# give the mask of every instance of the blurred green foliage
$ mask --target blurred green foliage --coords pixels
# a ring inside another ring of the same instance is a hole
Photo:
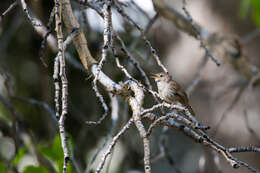
[[[0,162],[0,172],[6,172],[6,168],[4,163]]]
[[[242,18],[246,18],[247,14],[248,16],[249,10],[250,12],[253,20],[255,24],[259,27],[260,27],[260,0],[242,0],[241,2],[240,11],[240,15]],[[250,7],[252,7],[252,11],[250,11]]]
[[[64,162],[63,151],[61,145],[61,140],[59,134],[54,138],[54,139],[51,144],[40,144],[37,146],[37,150],[39,151],[42,156],[49,160],[52,165],[56,170],[58,173],[62,172],[63,168],[63,160]],[[49,173],[48,169],[39,163],[39,165],[29,165],[25,167],[22,171],[22,173]],[[27,147],[21,147],[23,148],[19,148],[18,152],[14,158],[11,163],[11,167],[9,169],[17,166],[23,158],[27,155],[29,151]],[[6,172],[6,164],[0,161],[0,173],[5,172]],[[69,173],[75,172],[74,168],[73,167],[69,161],[69,163],[67,171]],[[26,146],[29,147],[31,146]]]
[[[62,158],[63,160],[63,152],[61,146],[61,142],[60,137],[58,134],[53,141],[52,145],[50,146],[39,146],[39,150],[41,154],[45,156],[49,159],[55,161],[61,160],[59,159]]]
[[[12,162],[12,166],[17,166],[17,165],[19,162],[28,151],[28,149],[24,147],[23,147],[19,149],[18,152]]]
[[[48,173],[48,170],[42,166],[35,166],[29,165],[31,166],[27,166],[24,170],[23,173]]]
[[[57,165],[59,170],[58,172],[62,172],[64,158],[63,156],[63,152],[61,143],[61,139],[59,135],[57,135],[54,139],[52,145],[50,146],[39,146],[38,148],[41,154],[53,162]],[[73,172],[72,167],[69,161],[68,169],[68,173],[69,173]]]

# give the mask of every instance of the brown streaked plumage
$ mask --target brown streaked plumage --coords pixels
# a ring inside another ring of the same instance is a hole
[[[173,103],[174,104],[179,103],[184,106],[187,107],[192,115],[195,116],[195,114],[192,108],[189,104],[188,96],[187,95],[184,90],[177,82],[173,80],[169,74],[165,72],[160,72],[162,73],[158,73],[152,76],[157,84],[158,92],[161,98],[165,101],[169,103]]]

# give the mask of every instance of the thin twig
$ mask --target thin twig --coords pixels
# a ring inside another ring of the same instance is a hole
[[[0,23],[1,23],[3,19],[11,10],[15,8],[18,4],[17,0],[11,4],[0,16]]]
[[[25,1],[26,0],[21,0],[21,4],[24,12],[25,12],[27,17],[32,24],[33,26],[38,27],[42,26],[42,24],[36,19],[30,15],[27,5]]]
[[[117,99],[118,98],[111,95],[113,94],[109,94],[111,101],[111,116],[112,118],[111,127],[106,137],[104,142],[97,150],[91,159],[87,167],[86,173],[89,173],[100,152],[102,152],[105,147],[108,143],[114,133],[116,125],[118,121],[119,108],[119,104]]]
[[[72,65],[73,67],[85,73],[85,74],[89,74],[88,72],[81,63],[77,60],[75,56],[68,52],[65,52],[65,57],[66,61]]]
[[[139,12],[143,14],[143,16],[145,16],[148,20],[150,18],[146,11],[141,8],[137,3],[136,5],[136,2],[132,0],[130,0],[130,3],[133,4],[134,7],[139,11],[141,11]]]
[[[99,91],[97,85],[97,80],[99,76],[100,72],[105,61],[107,59],[108,49],[110,47],[111,43],[111,39],[112,23],[111,4],[111,0],[108,0],[103,6],[104,25],[104,30],[103,35],[104,39],[104,43],[102,51],[102,57],[98,65],[98,72],[93,81],[93,88],[96,94],[96,95],[101,103],[104,110],[104,114],[101,117],[97,122],[93,121],[87,121],[86,123],[90,125],[96,125],[101,124],[108,114],[109,109],[103,97]]]
[[[204,42],[200,32],[198,30],[193,23],[194,23],[192,18],[190,14],[186,8],[186,0],[182,0],[183,4],[183,7],[182,8],[187,17],[187,18],[189,21],[193,29],[197,34],[198,39],[200,42],[201,47],[204,48],[206,56],[211,58],[212,61],[218,66],[220,66],[220,63],[218,61],[211,52],[208,48]]]
[[[51,35],[51,30],[52,32],[51,26],[53,22],[55,14],[55,7],[53,7],[51,12],[50,15],[46,28],[47,28],[47,31],[43,38],[42,43],[41,41],[41,46],[39,52],[40,59],[45,67],[48,67],[47,63],[44,60],[44,52],[46,48],[47,42],[48,44],[47,40],[50,35]]]
[[[127,49],[123,41],[116,32],[115,34],[117,39],[120,43],[121,45],[121,49],[126,55],[129,60],[135,67],[140,73],[144,79],[145,81],[145,83],[150,90],[152,89],[152,87],[149,79],[144,71],[140,65],[140,64],[134,57]]]
[[[218,143],[210,138],[208,135],[203,132],[204,131],[199,130],[200,134],[199,134],[195,131],[192,129],[177,122],[171,121],[160,121],[160,123],[161,125],[170,127],[176,130],[177,129],[184,133],[185,134],[196,142],[200,143],[211,148],[221,154],[226,160],[233,168],[238,168],[241,166],[243,166],[247,168],[253,172],[259,172],[258,170],[252,167],[246,163],[242,161],[239,160],[233,156],[231,154],[228,149]],[[150,119],[153,121],[160,117],[151,114],[150,115],[146,115],[146,118]]]
[[[59,76],[59,64],[60,64],[58,56],[56,56],[54,60],[54,67],[53,78],[55,90],[55,94],[54,98],[55,108],[56,119],[58,120],[59,118],[60,106],[59,101],[60,103],[60,88],[59,81],[60,83]]]
[[[260,152],[260,148],[259,147],[251,146],[246,146],[244,147],[240,147],[234,148],[236,147],[228,148],[229,153],[230,152],[231,153],[236,152],[240,153],[241,152]]]
[[[148,88],[147,88],[140,83],[132,77],[131,76],[127,71],[126,68],[124,71],[123,69],[119,62],[119,58],[117,61],[116,59],[119,68],[123,71],[128,78],[132,80],[137,82],[143,89],[147,91],[155,97],[153,98],[159,98],[159,97],[158,93],[154,92],[153,90],[149,89],[151,86],[148,84],[150,83],[148,78],[145,80],[149,88]],[[143,76],[147,76],[143,71],[141,67],[140,68],[138,67],[139,65],[135,63],[138,63],[130,53],[128,50],[129,56],[131,56],[133,59],[129,61],[132,62],[140,72]],[[113,30],[113,35],[118,39],[123,49],[124,49],[123,52],[125,51],[125,52],[127,51],[126,47],[124,43],[118,34],[114,31]],[[86,5],[94,10],[103,18],[104,18],[103,12],[102,14],[99,9],[92,5],[88,4],[86,4]],[[112,52],[114,56],[114,57],[118,57],[118,55],[115,49],[113,41],[112,42]]]
[[[54,99],[55,105],[56,119],[59,119],[60,109],[60,83],[59,74],[61,69],[59,68],[60,64],[60,57],[61,55],[60,50],[61,52],[60,48],[59,51],[57,55],[54,60],[54,71],[53,75],[55,90],[55,95]],[[63,43],[63,38],[64,37],[60,38],[60,44],[62,44],[62,51],[64,52],[69,44],[70,44],[72,40],[78,33],[78,29],[76,27],[68,36],[64,42]],[[64,56],[64,53],[62,53],[62,56]],[[55,14],[56,16],[56,11]]]
[[[256,131],[251,127],[249,123],[249,119],[246,107],[245,106],[243,113],[244,111],[244,115],[246,127],[251,134],[256,138],[259,143],[260,141],[260,140],[259,136],[258,136]]]
[[[153,24],[155,23],[159,16],[157,12],[156,15],[153,16],[151,20],[149,20],[149,22],[146,26],[144,30],[144,34],[147,35],[149,31],[152,27]],[[133,42],[130,47],[130,50],[135,50],[136,46],[140,42],[141,38],[139,37],[137,37]]]
[[[59,117],[59,128],[61,140],[62,147],[64,155],[63,172],[64,173],[68,172],[67,171],[68,163],[70,159],[69,150],[67,144],[67,140],[68,138],[66,134],[65,127],[65,118],[67,117],[68,109],[67,111],[68,105],[68,82],[65,71],[66,71],[65,67],[64,48],[63,39],[61,15],[62,16],[61,10],[62,12],[62,5],[60,1],[59,0],[55,0],[55,20],[56,20],[55,24],[55,28],[57,36],[58,44],[58,56],[57,61],[59,61],[59,67],[55,65],[55,68],[59,68],[59,76],[61,80],[61,88],[62,86],[61,95],[62,105],[61,114]],[[57,89],[55,86],[55,91],[57,91]],[[58,112],[57,111],[56,115],[60,113]],[[60,103],[56,102],[56,105]],[[56,69],[55,72],[57,71]],[[57,99],[56,97],[55,100]]]
[[[82,171],[80,170],[82,170],[79,165],[74,156],[73,148],[72,147],[72,143],[70,139],[68,139],[68,148],[70,152],[70,158],[71,162],[75,168],[77,173],[82,173]]]
[[[95,173],[99,173],[103,168],[106,160],[109,155],[111,154],[112,150],[119,139],[130,127],[133,123],[134,122],[134,118],[131,118],[127,123],[117,134],[117,135],[114,136],[106,151],[103,155],[101,161],[98,166],[95,172]]]
[[[227,116],[228,114],[234,107],[236,105],[240,99],[242,97],[243,93],[247,87],[245,86],[241,86],[238,90],[235,96],[228,107],[225,110],[220,118],[220,120],[218,121],[214,127],[212,134],[214,136],[216,135],[218,131],[221,124]]]
[[[16,154],[18,153],[19,145],[19,128],[18,117],[18,113],[15,108],[14,101],[14,87],[10,80],[10,76],[8,72],[1,68],[0,70],[0,74],[3,78],[4,86],[7,92],[7,95],[8,99],[3,99],[5,98],[0,95],[1,97],[0,99],[3,103],[9,110],[12,116],[12,118],[11,116],[12,122],[11,127],[12,137],[14,141],[15,148],[15,152]]]
[[[152,94],[154,98],[159,98],[159,94],[155,92],[154,91],[147,88],[142,84],[130,75],[126,68],[121,64],[117,53],[115,47],[114,49],[114,45],[112,48],[112,52],[115,58],[116,64],[117,66],[126,76],[127,77],[131,80],[133,81],[140,87],[144,90],[147,91]]]
[[[17,96],[14,98],[22,101],[27,102],[31,104],[42,106],[45,110],[47,110],[50,115],[51,115],[52,119],[56,121],[57,124],[58,122],[58,121],[56,117],[55,113],[51,107],[45,102],[36,100],[32,98],[28,98]]]
[[[33,98],[28,98],[17,96],[16,95],[15,99],[18,99],[22,101],[30,103],[30,104],[42,106],[51,116],[52,118],[55,122],[57,126],[59,126],[59,122],[58,119],[56,119],[55,111],[49,106],[49,104],[43,101],[39,101]],[[69,151],[71,154],[70,159],[71,157],[71,161],[74,167],[76,168],[77,172],[77,173],[81,173],[82,172],[79,166],[74,157],[73,150],[71,143],[71,141],[68,137],[68,145]]]
[[[259,136],[258,136],[256,131],[252,128],[249,122],[248,111],[248,103],[249,103],[248,99],[248,95],[245,95],[244,98],[243,103],[244,101],[244,107],[243,111],[245,120],[246,127],[249,132],[255,137],[255,140],[256,138],[259,143],[260,141],[260,140]],[[253,90],[253,86],[255,81],[259,76],[258,76],[260,73],[258,74],[257,74],[253,77],[252,78],[249,83],[245,92],[249,92]]]
[[[169,150],[168,145],[167,147],[168,135],[165,133],[167,132],[169,128],[168,127],[164,127],[162,133],[159,138],[159,154],[155,155],[152,159],[151,157],[151,163],[153,163],[157,161],[165,158],[168,161],[169,165],[176,169],[176,171],[180,172],[182,172],[175,167],[175,162],[170,153]]]
[[[57,42],[55,38],[50,32],[50,26],[52,22],[52,18],[51,16],[48,24],[46,28],[39,19],[35,17],[31,17],[31,15],[29,13],[27,5],[25,1],[26,0],[20,0],[22,5],[23,11],[25,12],[28,19],[31,23],[36,32],[44,39],[46,38],[48,43],[48,44],[53,52],[57,52]],[[34,16],[32,12],[30,12],[33,16]],[[51,15],[52,17],[52,14]]]
[[[141,87],[135,82],[131,81],[127,81],[126,83],[125,81],[125,85],[128,85],[131,90],[132,91],[134,92],[134,96],[133,97],[129,96],[128,102],[133,112],[134,121],[135,125],[137,128],[140,136],[143,140],[144,156],[144,167],[145,173],[151,173],[150,153],[150,140],[148,135],[147,137],[147,133],[143,124],[141,120],[142,119],[139,115],[142,109],[143,102],[144,98],[144,93]]]
[[[148,136],[143,124],[142,123],[140,119],[136,119],[135,122],[135,124],[139,132],[139,133],[143,140],[144,150],[144,165],[145,173],[151,173],[151,169],[150,156],[150,141],[149,136]]]
[[[260,36],[260,29],[258,28],[255,29],[255,30],[249,33],[243,37],[242,37],[240,41],[241,41],[241,44],[245,45],[249,43],[251,41],[259,36]]]
[[[164,66],[160,60],[160,59],[156,51],[152,46],[150,42],[146,37],[143,29],[133,20],[127,15],[117,3],[118,2],[114,1],[116,3],[114,3],[116,8],[118,12],[126,21],[134,26],[141,34],[142,38],[145,42],[153,56],[159,67],[160,66],[163,70],[164,72],[168,72],[167,68]]]
[[[156,109],[164,107],[168,108],[172,110],[177,110],[186,112],[185,113],[184,115],[187,119],[188,120],[192,122],[192,124],[188,123],[188,124],[192,126],[192,128],[198,129],[207,130],[211,127],[207,126],[204,126],[199,124],[199,122],[195,119],[197,118],[193,117],[187,108],[181,105],[173,104],[169,104],[165,102],[163,102],[146,109],[141,112],[140,111],[140,116],[142,116],[155,110]]]
[[[195,89],[199,82],[201,73],[203,69],[206,65],[208,61],[207,55],[206,57],[205,55],[199,66],[199,69],[191,83],[189,85],[187,89],[186,90],[187,95],[188,95],[190,96],[194,89]]]

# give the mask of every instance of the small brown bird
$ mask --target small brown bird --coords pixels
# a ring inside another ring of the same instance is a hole
[[[160,72],[150,77],[154,78],[154,79],[157,84],[158,92],[161,98],[162,99],[167,102],[171,104],[176,104],[178,103],[186,107],[190,111],[191,115],[195,116],[195,114],[192,108],[189,104],[188,96],[187,95],[184,90],[177,82],[173,80],[169,74],[165,72]]]

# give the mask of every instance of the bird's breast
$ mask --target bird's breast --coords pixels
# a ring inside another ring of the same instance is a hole
[[[163,82],[158,82],[157,84],[158,90],[160,97],[166,101],[168,101],[168,98],[171,94],[172,90],[171,85],[167,84],[169,83]]]

